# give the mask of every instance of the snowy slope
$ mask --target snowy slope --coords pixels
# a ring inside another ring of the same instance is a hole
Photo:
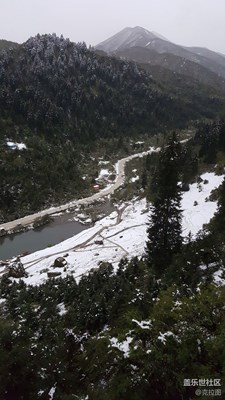
[[[191,190],[185,193],[182,200],[183,218],[183,233],[185,237],[190,231],[194,236],[202,228],[203,224],[208,223],[216,211],[217,207],[217,202],[206,201],[210,194],[213,189],[220,186],[223,180],[224,176],[218,176],[212,173],[206,173],[201,176],[203,182],[199,185],[195,183],[191,185]],[[204,180],[208,181],[208,184],[203,184]],[[194,205],[194,202],[197,202],[197,205]]]
[[[48,271],[60,272],[62,278],[71,273],[77,279],[78,279],[93,268],[97,268],[101,261],[111,262],[116,267],[122,257],[142,256],[145,248],[146,234],[146,225],[148,221],[148,206],[145,199],[140,200],[134,200],[119,207],[117,211],[99,221],[92,227],[62,242],[57,245],[34,253],[20,259],[28,273],[28,277],[23,279],[26,283],[34,285],[42,283],[48,279],[47,274]],[[190,186],[190,190],[184,193],[182,201],[183,217],[183,235],[186,236],[190,232],[194,235],[201,229],[203,224],[207,223],[215,213],[217,206],[216,202],[205,201],[209,196],[212,190],[217,187],[222,183],[224,176],[217,176],[213,173],[205,173],[202,177],[203,181],[207,179],[208,183],[194,184]],[[64,256],[66,260],[67,264],[65,268],[53,268],[53,263],[58,256]],[[4,271],[4,267],[1,268],[0,273]],[[194,205],[196,201],[198,204]]]
[[[135,26],[137,27],[132,28],[128,27],[124,28],[124,29],[108,39],[100,43],[96,46],[97,49],[102,50],[108,52],[113,52],[119,49],[124,48],[136,46],[146,46],[147,43],[154,39],[158,37],[159,36],[141,27]]]

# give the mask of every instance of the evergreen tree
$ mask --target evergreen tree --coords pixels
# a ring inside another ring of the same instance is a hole
[[[175,133],[174,133],[169,137],[168,144],[161,152],[159,159],[157,178],[156,184],[157,192],[156,198],[151,208],[151,214],[147,231],[148,239],[146,245],[146,253],[149,264],[151,264],[157,275],[160,275],[171,262],[173,254],[178,253],[182,245],[181,228],[182,211],[180,207],[181,197],[180,188],[178,184],[180,162],[181,146]]]
[[[225,220],[225,179],[224,179],[220,188],[219,192],[218,207],[217,211],[214,216],[210,222],[209,227],[209,229],[214,235],[219,236],[220,240],[223,240],[224,243]]]

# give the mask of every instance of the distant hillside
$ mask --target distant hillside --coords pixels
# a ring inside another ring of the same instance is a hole
[[[18,43],[5,40],[1,39],[0,40],[0,51],[2,50],[6,50],[16,48],[20,45]]]
[[[215,52],[205,48],[197,47],[186,47],[186,49],[190,51],[203,57],[205,57],[214,61],[218,64],[222,65],[225,69],[225,55]]]
[[[85,142],[100,136],[118,135],[122,133],[153,131],[162,129],[164,125],[174,127],[184,124],[189,120],[198,119],[202,116],[212,116],[216,110],[212,99],[208,96],[208,107],[204,93],[203,106],[200,99],[197,108],[192,106],[192,97],[195,93],[191,94],[187,101],[183,100],[181,96],[172,98],[169,91],[160,87],[147,73],[140,69],[133,63],[118,60],[114,57],[106,57],[98,55],[93,51],[88,50],[84,44],[74,44],[67,40],[51,35],[44,35],[30,39],[18,49],[5,54],[0,61],[0,103],[1,107],[0,118],[21,126],[26,126],[35,131],[44,133],[51,132],[62,137],[66,134],[72,139],[77,138]],[[197,95],[201,99],[201,92]],[[19,130],[24,133],[24,128]]]
[[[130,49],[134,47],[141,47],[144,49],[153,50],[160,54],[171,54],[184,59],[188,60],[206,68],[220,76],[225,78],[225,57],[222,55],[203,48],[185,47],[175,44],[163,38],[159,35],[140,27],[136,27],[134,28],[126,28],[110,38],[102,42],[96,46],[96,49],[102,50],[108,53],[113,53]],[[141,62],[146,62],[146,60],[141,60]],[[145,53],[143,55],[145,58]]]
[[[189,77],[193,80],[196,80],[205,85],[211,86],[215,88],[219,91],[224,92],[225,90],[225,78],[221,78],[215,73],[197,63],[190,61],[186,58],[180,57],[170,53],[162,53],[164,54],[157,53],[157,51],[146,48],[138,47],[131,47],[123,50],[119,50],[114,54],[118,57],[125,59],[132,60],[141,64],[145,64],[153,66],[159,66],[165,69],[168,69],[180,75],[184,75]]]

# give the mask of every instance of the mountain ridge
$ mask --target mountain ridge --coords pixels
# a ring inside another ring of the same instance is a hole
[[[219,91],[224,92],[225,88],[225,78],[221,78],[214,72],[209,70],[205,67],[194,62],[186,59],[182,57],[176,56],[170,53],[165,53],[161,54],[152,49],[137,47],[132,47],[130,48],[124,49],[116,52],[116,56],[117,56],[123,59],[128,59],[138,63],[147,65],[152,66],[159,66],[184,76],[187,76],[205,85],[211,86],[215,88]]]
[[[110,54],[116,54],[119,52],[136,47],[146,48],[150,50],[155,50],[157,53],[162,54],[169,53],[175,56],[181,57],[200,65],[215,73],[220,77],[225,78],[225,56],[208,49],[197,47],[187,47],[178,45],[159,35],[140,27],[130,28],[128,27],[95,46],[96,50],[102,50]]]
[[[3,50],[5,50],[17,48],[21,45],[15,42],[9,41],[4,39],[0,39],[0,51]]]

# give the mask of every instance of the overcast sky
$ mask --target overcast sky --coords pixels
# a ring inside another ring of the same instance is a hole
[[[82,41],[94,45],[106,39],[126,27],[141,26],[151,31],[155,31],[172,41],[179,44],[206,47],[225,54],[225,0],[79,0],[1,0],[0,5],[1,9],[0,38],[15,41],[20,43],[26,41],[29,37],[37,34],[52,33],[62,34],[75,42]]]

